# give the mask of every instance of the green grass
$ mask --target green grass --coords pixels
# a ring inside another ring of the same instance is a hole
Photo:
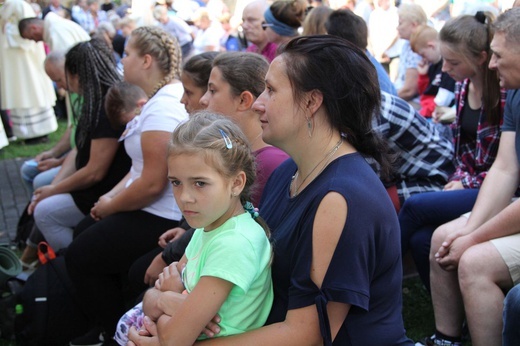
[[[6,147],[0,150],[0,160],[18,158],[33,157],[40,153],[53,147],[55,143],[59,140],[65,131],[67,127],[67,120],[58,120],[58,129],[53,133],[49,135],[49,140],[47,143],[34,145],[26,145],[23,141],[19,140],[12,142]]]
[[[408,337],[416,341],[423,339],[424,337],[432,335],[435,329],[433,312],[431,299],[429,294],[422,284],[418,276],[403,280],[403,317]]]

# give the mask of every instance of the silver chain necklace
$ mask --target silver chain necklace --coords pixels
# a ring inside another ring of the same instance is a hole
[[[321,163],[325,162],[325,164],[318,173],[317,175],[319,175],[325,168],[334,154],[335,154],[343,142],[343,138],[341,136],[340,139],[336,145],[330,150],[324,158],[317,163],[314,167],[304,178],[301,183],[297,186],[292,195],[293,198],[297,196],[301,187],[317,168]],[[293,187],[294,184],[299,175],[299,171],[298,169],[294,176],[292,176],[290,186],[290,191],[292,191]]]

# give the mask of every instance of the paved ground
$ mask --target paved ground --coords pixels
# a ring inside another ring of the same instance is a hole
[[[21,178],[19,172],[24,159],[0,160],[0,245],[6,245],[15,238],[16,232],[16,226],[19,218],[29,200],[29,195]]]

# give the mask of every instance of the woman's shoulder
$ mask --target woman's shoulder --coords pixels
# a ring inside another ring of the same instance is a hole
[[[153,117],[157,118],[166,119],[172,118],[180,120],[185,120],[189,117],[180,101],[183,92],[182,83],[175,83],[173,84],[169,84],[160,89],[144,106],[140,115],[140,123],[146,123],[148,119]]]

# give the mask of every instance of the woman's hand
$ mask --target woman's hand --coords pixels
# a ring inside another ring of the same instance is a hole
[[[144,283],[150,286],[154,286],[155,282],[158,280],[160,272],[161,274],[163,270],[163,269],[169,265],[164,261],[162,257],[162,253],[159,253],[153,260],[146,271],[144,279]]]
[[[91,217],[97,221],[98,221],[114,213],[111,209],[111,198],[105,195],[106,196],[101,196],[98,201],[94,204],[94,206],[91,210]]]
[[[54,190],[54,186],[52,185],[48,185],[39,188],[35,190],[30,204],[28,208],[28,214],[31,215],[33,214],[34,210],[39,202],[46,198],[56,194]]]
[[[444,186],[443,190],[446,191],[455,190],[459,190],[464,189],[464,186],[463,186],[461,181],[451,181]]]
[[[159,238],[158,244],[163,248],[165,248],[169,242],[172,242],[180,238],[186,231],[186,230],[180,227],[176,227],[171,229],[170,229],[163,233]]]

